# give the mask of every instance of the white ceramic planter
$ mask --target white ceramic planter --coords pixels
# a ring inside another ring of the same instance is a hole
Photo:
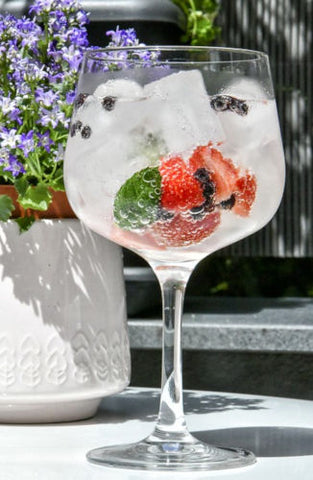
[[[75,420],[89,417],[96,413],[101,397],[121,391],[129,384],[130,362],[121,249],[88,229],[75,219],[60,220],[44,220],[36,222],[28,232],[20,235],[14,222],[0,223],[0,422],[50,422]]]

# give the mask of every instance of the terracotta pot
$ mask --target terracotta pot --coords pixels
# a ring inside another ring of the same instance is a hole
[[[65,192],[50,190],[53,197],[52,202],[49,207],[48,210],[40,212],[41,211],[25,210],[18,204],[17,199],[18,195],[16,189],[11,185],[0,185],[0,195],[5,194],[12,198],[15,206],[15,209],[13,213],[12,218],[23,217],[30,213],[34,215],[36,219],[40,219],[44,218],[48,219],[57,218],[76,218],[75,214],[72,209],[70,205]]]

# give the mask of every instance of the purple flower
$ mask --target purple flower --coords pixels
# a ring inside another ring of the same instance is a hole
[[[35,149],[34,133],[32,129],[29,132],[21,134],[21,140],[17,147],[21,149],[26,156]]]
[[[56,33],[60,31],[65,30],[68,24],[67,19],[65,15],[62,11],[55,11],[49,12],[49,26],[51,27],[52,31]]]
[[[29,13],[37,15],[40,15],[41,13],[49,11],[50,7],[51,8],[54,1],[55,0],[35,0],[29,9]]]
[[[138,45],[139,42],[137,38],[136,32],[134,28],[124,29],[119,30],[119,26],[117,26],[116,30],[107,31],[106,34],[107,36],[111,36],[111,40],[109,44],[110,47],[117,47],[134,46]]]
[[[3,169],[5,171],[11,172],[13,176],[13,177],[17,177],[18,175],[22,173],[26,173],[26,171],[23,165],[17,158],[17,157],[11,154],[9,154],[8,163]]]
[[[62,50],[62,56],[65,61],[67,61],[71,69],[78,71],[80,65],[82,60],[82,52],[74,47],[74,45],[70,45],[69,47],[63,47]]]
[[[59,105],[55,105],[50,109],[43,108],[41,112],[41,117],[39,121],[40,124],[45,127],[49,126],[53,128],[57,127],[59,123],[64,123],[66,119],[65,118],[65,114],[60,109],[58,106]]]
[[[48,130],[43,133],[44,134],[39,133],[38,136],[38,145],[39,147],[43,147],[49,154],[51,150],[51,146],[54,142],[52,140],[50,136],[50,132]]]
[[[3,115],[9,115],[10,119],[15,119],[14,118],[15,116],[18,111],[16,99],[11,99],[10,97],[0,96],[0,108]],[[13,113],[13,118],[11,116]]]
[[[71,44],[76,46],[83,47],[87,47],[88,45],[87,32],[85,29],[75,27],[75,28],[70,29],[67,34],[68,39]]]
[[[64,147],[60,142],[57,146],[57,151],[56,149],[55,155],[53,159],[54,162],[58,162],[63,160],[64,154]]]
[[[16,148],[19,143],[22,137],[18,134],[16,129],[11,129],[3,128],[0,132],[1,141],[0,144],[1,148],[6,147],[12,148],[12,149]]]
[[[78,10],[77,14],[76,15],[76,20],[80,26],[83,26],[89,23],[89,19],[86,12],[83,10]]]
[[[70,105],[72,105],[74,102],[76,96],[76,92],[73,90],[69,92],[66,95],[66,102]]]
[[[45,90],[45,89],[41,87],[37,87],[35,94],[36,101],[42,104],[47,107],[53,105],[57,99],[58,95],[50,89],[49,90]]]

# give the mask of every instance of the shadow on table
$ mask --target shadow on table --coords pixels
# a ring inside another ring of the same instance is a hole
[[[214,445],[219,445],[227,447],[239,447],[247,449],[251,451],[258,457],[279,457],[302,456],[308,456],[313,455],[313,429],[307,428],[281,427],[270,426],[268,427],[249,427],[193,432],[191,433],[201,440]]]
[[[101,421],[111,423],[118,423],[134,419],[140,419],[141,421],[154,422],[158,413],[159,403],[159,391],[135,391],[127,390],[116,396],[104,398],[102,402],[96,418],[88,420],[88,424]],[[245,398],[234,395],[220,395],[217,393],[207,394],[185,391],[184,396],[185,412],[186,416],[193,414],[204,414],[234,410],[255,410],[267,408],[262,406],[263,400],[256,398]]]

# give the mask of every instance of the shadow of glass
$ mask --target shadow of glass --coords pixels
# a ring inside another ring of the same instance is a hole
[[[225,447],[241,447],[250,450],[258,457],[279,457],[302,456],[308,456],[313,455],[313,429],[307,428],[283,427],[278,426],[260,427],[248,427],[195,432],[191,432],[194,436],[205,442],[216,445],[221,445]]]

